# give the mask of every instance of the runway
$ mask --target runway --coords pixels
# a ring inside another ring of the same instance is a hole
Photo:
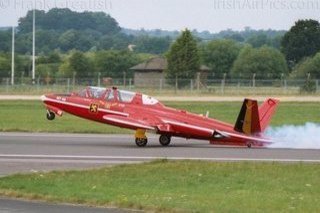
[[[320,150],[292,149],[276,149],[254,148],[250,149],[246,148],[213,146],[204,141],[187,140],[174,138],[170,147],[162,147],[158,142],[158,136],[154,135],[149,135],[149,142],[147,147],[141,148],[135,146],[133,135],[101,135],[89,134],[27,133],[0,133],[0,176],[3,176],[16,173],[24,173],[55,170],[91,168],[124,163],[136,163],[165,158],[175,160],[186,160],[233,161],[269,161],[292,162],[299,162],[320,163]]]
[[[10,133],[0,133],[0,176],[4,176],[17,173],[32,173],[42,171],[92,168],[111,165],[127,163],[137,163],[166,158],[176,160],[183,160],[187,159],[194,160],[221,161],[266,161],[297,162],[320,163],[320,150],[275,149],[254,149],[231,147],[222,147],[210,145],[206,141],[201,141],[178,139],[174,138],[170,147],[162,147],[158,142],[158,136],[153,135],[149,135],[149,142],[147,147],[141,148],[135,146],[133,135],[110,135],[76,134]],[[49,203],[14,200],[0,197],[0,212],[98,212],[108,212],[112,213],[133,212],[137,211],[119,209],[91,208],[80,206],[47,204]]]

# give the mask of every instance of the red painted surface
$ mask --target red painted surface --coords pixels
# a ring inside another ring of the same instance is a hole
[[[120,100],[121,90],[120,91],[115,88],[103,90],[103,88],[89,87],[79,93],[66,94],[48,94],[41,97],[48,110],[57,114],[59,111],[68,113],[83,118],[98,122],[134,130],[144,129],[156,132],[154,133],[180,137],[208,140],[213,144],[236,145],[245,146],[249,143],[255,146],[262,146],[270,141],[259,136],[248,135],[234,130],[234,125],[223,122],[203,116],[167,107],[156,100],[138,93],[131,94],[131,99],[126,101]],[[262,125],[265,129],[276,107],[269,109],[264,103],[263,110],[259,113],[264,116],[262,120]],[[92,93],[91,88],[102,91],[100,95],[95,98]],[[112,92],[114,98],[110,100],[107,99]],[[277,101],[273,99],[268,99],[276,101],[271,103],[276,105]]]

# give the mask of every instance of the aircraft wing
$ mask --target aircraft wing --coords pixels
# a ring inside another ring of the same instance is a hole
[[[170,132],[175,133],[188,133],[191,135],[189,136],[206,137],[210,137],[214,134],[214,130],[202,127],[188,123],[178,122],[180,121],[168,120],[161,120],[163,121],[159,124],[157,126],[158,131],[170,133]]]
[[[102,117],[104,118],[103,119],[110,122],[111,123],[122,126],[123,127],[133,129],[142,129],[151,130],[155,130],[155,127],[153,127],[147,123],[146,122],[135,119],[128,117],[119,116],[115,115],[106,115]]]

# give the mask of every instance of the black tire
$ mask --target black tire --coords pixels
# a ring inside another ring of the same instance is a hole
[[[146,138],[136,138],[135,142],[138,147],[145,147],[147,145],[148,141],[148,139]]]
[[[159,137],[159,141],[162,146],[168,146],[170,144],[171,140],[171,136],[166,135],[162,135]]]
[[[55,113],[48,111],[47,114],[47,119],[51,121],[55,119]]]

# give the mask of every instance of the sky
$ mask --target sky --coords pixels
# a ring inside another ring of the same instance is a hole
[[[52,8],[69,8],[75,11],[102,11],[109,14],[116,19],[121,27],[135,29],[152,29],[181,30],[187,28],[202,31],[207,30],[211,32],[217,32],[228,29],[241,30],[247,26],[256,29],[266,29],[287,30],[299,19],[320,19],[320,0],[0,0],[0,26],[10,26],[17,25],[19,18],[25,16],[27,11],[34,8],[47,11]]]

